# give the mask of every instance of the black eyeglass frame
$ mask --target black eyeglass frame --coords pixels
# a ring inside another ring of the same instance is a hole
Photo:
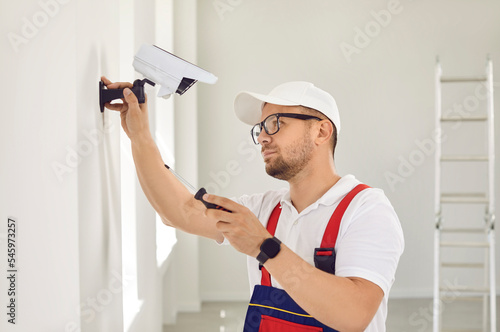
[[[256,145],[260,144],[255,140],[259,137],[253,134],[254,130],[257,126],[260,130],[259,136],[262,131],[263,127],[265,131],[268,135],[273,135],[280,131],[280,126],[280,120],[279,122],[280,117],[287,118],[293,118],[303,120],[307,120],[314,119],[319,121],[324,120],[314,116],[304,114],[290,113],[274,113],[276,114],[272,114],[265,118],[262,122],[255,124],[252,128],[250,132],[253,140]],[[277,120],[277,128],[275,132],[271,133],[269,132],[267,127],[265,123],[271,116],[276,116]]]

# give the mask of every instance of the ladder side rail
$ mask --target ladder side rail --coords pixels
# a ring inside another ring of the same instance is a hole
[[[489,272],[490,294],[490,328],[491,332],[496,332],[496,293],[495,242],[494,224],[495,218],[495,201],[494,184],[495,180],[494,171],[495,167],[494,132],[494,106],[493,73],[492,59],[488,58],[486,71],[487,79],[487,95],[488,141],[488,153],[489,157],[488,166],[488,178],[489,190],[488,194],[489,202],[487,219],[488,217],[488,240],[490,244],[489,251]]]
[[[442,129],[441,125],[442,109],[442,102],[441,83],[442,69],[438,59],[436,64],[435,81],[435,136],[436,145],[435,152],[435,199],[434,210],[437,216],[441,214],[441,176],[442,138]]]
[[[484,294],[483,293],[482,300],[482,331],[487,332],[488,332],[488,322],[489,314],[488,316],[489,300],[489,292]],[[485,248],[484,259],[483,280],[483,284],[486,290],[487,288],[488,290],[489,283],[489,247]]]
[[[490,332],[496,332],[496,290],[495,259],[495,237],[494,230],[490,230],[488,234],[490,244],[489,253],[489,271],[490,277],[489,275],[490,289]]]
[[[488,211],[490,216],[495,214],[495,201],[494,184],[495,178],[494,173],[495,161],[494,130],[494,102],[493,95],[494,97],[493,78],[493,70],[492,63],[491,59],[488,59],[487,70],[487,101],[488,135],[488,155],[489,159],[488,168],[488,176],[489,190],[488,194],[489,202]],[[490,222],[494,222],[491,219]]]
[[[434,206],[435,214],[434,249],[434,273],[433,306],[433,332],[439,332],[441,328],[440,319],[441,312],[440,303],[441,302],[440,295],[440,239],[441,217],[441,164],[441,139],[442,135],[441,120],[442,115],[441,86],[442,69],[438,59],[437,58],[435,72],[435,133],[436,137],[435,162],[435,194],[434,192],[435,202]]]

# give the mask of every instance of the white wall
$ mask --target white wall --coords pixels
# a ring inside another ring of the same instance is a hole
[[[246,90],[266,93],[277,84],[290,80],[307,80],[332,93],[336,99],[341,113],[342,125],[336,156],[336,165],[341,175],[354,174],[362,181],[384,190],[398,212],[406,237],[406,250],[401,259],[392,293],[396,296],[432,296],[433,230],[434,219],[433,202],[434,174],[433,155],[429,156],[400,182],[391,185],[385,178],[386,172],[398,173],[402,158],[406,159],[419,148],[417,142],[432,138],[434,127],[434,68],[436,56],[440,56],[444,71],[449,75],[481,75],[484,71],[486,55],[490,54],[493,61],[496,81],[500,78],[500,4],[496,1],[467,2],[419,0],[381,1],[320,1],[276,0],[236,1],[198,1],[198,64],[217,75],[220,81],[214,86],[199,84],[199,185],[206,185],[219,194],[233,196],[281,187],[286,184],[269,178],[264,171],[260,155],[253,149],[248,127],[240,123],[233,114],[232,104],[237,91]],[[245,258],[230,247],[220,248],[210,241],[200,241],[201,295],[203,299],[244,299],[249,296]],[[369,41],[355,40],[358,29],[373,26],[376,21],[372,13],[393,8],[394,4],[396,9],[389,22],[373,33]],[[339,47],[343,42],[359,47],[358,52],[346,58]],[[497,248],[497,267],[500,261],[500,248]],[[230,176],[227,167],[238,170]],[[498,111],[499,90],[497,86],[496,98]],[[456,96],[455,102],[461,103],[463,98]],[[498,135],[498,116],[496,126]]]
[[[139,187],[134,170],[126,166],[130,152],[121,145],[119,114],[111,111],[100,112],[98,104],[98,81],[102,74],[113,80],[134,80],[132,65],[133,55],[142,43],[154,43],[157,29],[163,41],[172,31],[163,20],[172,15],[172,6],[156,6],[156,0],[142,1],[107,1],[33,0],[14,3],[0,0],[0,68],[2,76],[0,95],[5,102],[0,123],[0,216],[0,271],[1,331],[162,331],[163,277],[166,267],[166,253],[157,253],[156,238],[156,215]],[[8,323],[5,304],[9,301],[7,278],[7,217],[14,217],[19,223],[17,234],[16,325]],[[156,128],[155,117],[156,105],[154,97],[150,104],[152,129]],[[172,233],[164,241],[174,242],[176,236]],[[155,14],[159,7],[166,11],[163,16]],[[174,145],[171,139],[165,147]],[[122,233],[126,236],[122,248]],[[128,264],[122,269],[122,259]],[[123,70],[125,62],[129,72]],[[122,212],[128,213],[122,220]]]
[[[193,90],[179,98],[175,97],[175,124],[175,146],[176,158],[175,169],[188,181],[195,186],[198,181],[197,144],[197,109],[198,105],[196,96],[198,88],[193,86]],[[179,240],[176,250],[177,298],[179,309],[185,311],[196,311],[201,308],[199,288],[200,270],[199,266],[198,237],[178,231],[177,235]],[[174,43],[173,51],[179,56],[191,62],[196,64],[196,49],[197,31],[196,12],[197,4],[195,0],[175,0],[174,5]]]
[[[2,110],[1,133],[1,190],[0,208],[2,219],[0,233],[5,236],[6,216],[13,216],[19,220],[18,237],[17,321],[15,325],[6,322],[5,306],[2,306],[1,331],[77,331],[122,330],[121,273],[119,194],[119,151],[118,146],[119,120],[116,114],[100,114],[98,106],[97,81],[101,71],[111,75],[118,75],[118,63],[113,61],[112,50],[117,48],[118,16],[113,10],[118,1],[110,1],[99,5],[100,11],[95,11],[97,1],[60,1],[45,1],[1,2],[2,85],[1,94],[5,104]],[[6,243],[3,238],[0,246],[2,255],[0,266],[3,276],[6,272]],[[8,302],[6,281],[3,277],[0,282],[0,302],[4,304]]]
[[[100,331],[114,329],[123,329],[122,302],[121,290],[123,285],[121,252],[120,187],[119,115],[115,114],[95,112],[98,104],[98,94],[90,89],[102,72],[109,76],[118,74],[119,64],[113,50],[120,44],[117,38],[119,18],[118,14],[114,9],[119,2],[115,1],[102,4],[99,11],[93,19],[91,13],[95,12],[96,1],[76,1],[75,6],[75,33],[73,37],[75,41],[75,63],[70,72],[74,73],[69,82],[76,82],[76,99],[67,100],[67,104],[76,105],[77,119],[77,147],[90,146],[89,154],[85,153],[82,161],[75,171],[78,178],[77,206],[78,218],[71,221],[78,224],[79,245],[80,303],[87,303],[81,314],[81,331]],[[52,135],[57,135],[58,128],[64,124],[56,118],[52,118]],[[98,133],[102,138],[93,142],[88,137],[89,130]],[[51,98],[44,102],[50,107],[50,100],[58,97],[57,89],[50,89]],[[57,76],[64,69],[55,67],[45,74]],[[95,19],[106,20],[105,27],[92,24]],[[58,62],[59,53],[55,51],[52,56]],[[43,200],[50,204],[54,203],[47,197]],[[50,41],[57,44],[57,38],[51,37]],[[66,31],[65,26],[60,26],[58,30]],[[44,45],[47,49],[51,50],[51,45]],[[65,108],[56,108],[61,112]],[[66,36],[70,38],[71,31]],[[66,199],[74,199],[70,196]]]

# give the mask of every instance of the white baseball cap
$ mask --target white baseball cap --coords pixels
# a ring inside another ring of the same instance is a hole
[[[263,107],[265,103],[287,106],[305,106],[316,110],[322,113],[330,119],[335,126],[338,134],[341,128],[340,118],[337,106],[333,97],[327,92],[316,87],[312,83],[301,81],[294,81],[281,84],[276,87],[267,95],[260,94],[246,91],[241,92],[236,96],[234,104],[235,112],[238,118],[243,122],[250,125],[254,125],[260,122]]]

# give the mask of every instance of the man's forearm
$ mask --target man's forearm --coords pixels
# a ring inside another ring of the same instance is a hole
[[[200,202],[194,199],[194,197],[180,181],[176,178],[174,174],[165,168],[161,155],[152,137],[150,134],[139,138],[132,139],[132,152],[140,184],[150,203],[162,218],[164,223],[189,233],[198,235],[213,239],[219,242],[223,241],[222,233],[218,232],[215,226],[215,221],[204,216],[205,206]]]
[[[131,142],[134,161],[139,181],[144,192],[152,206],[162,217],[173,221],[185,218],[182,207],[191,197],[188,190],[176,179],[174,175],[165,168],[161,155],[151,135],[147,135],[136,138]]]
[[[363,331],[372,319],[380,304],[383,294],[381,289],[367,281],[356,280],[357,278],[347,278],[335,276],[322,271],[310,265],[282,243],[282,249],[276,257],[267,261],[265,267],[295,301],[307,312],[321,322],[339,331]]]

